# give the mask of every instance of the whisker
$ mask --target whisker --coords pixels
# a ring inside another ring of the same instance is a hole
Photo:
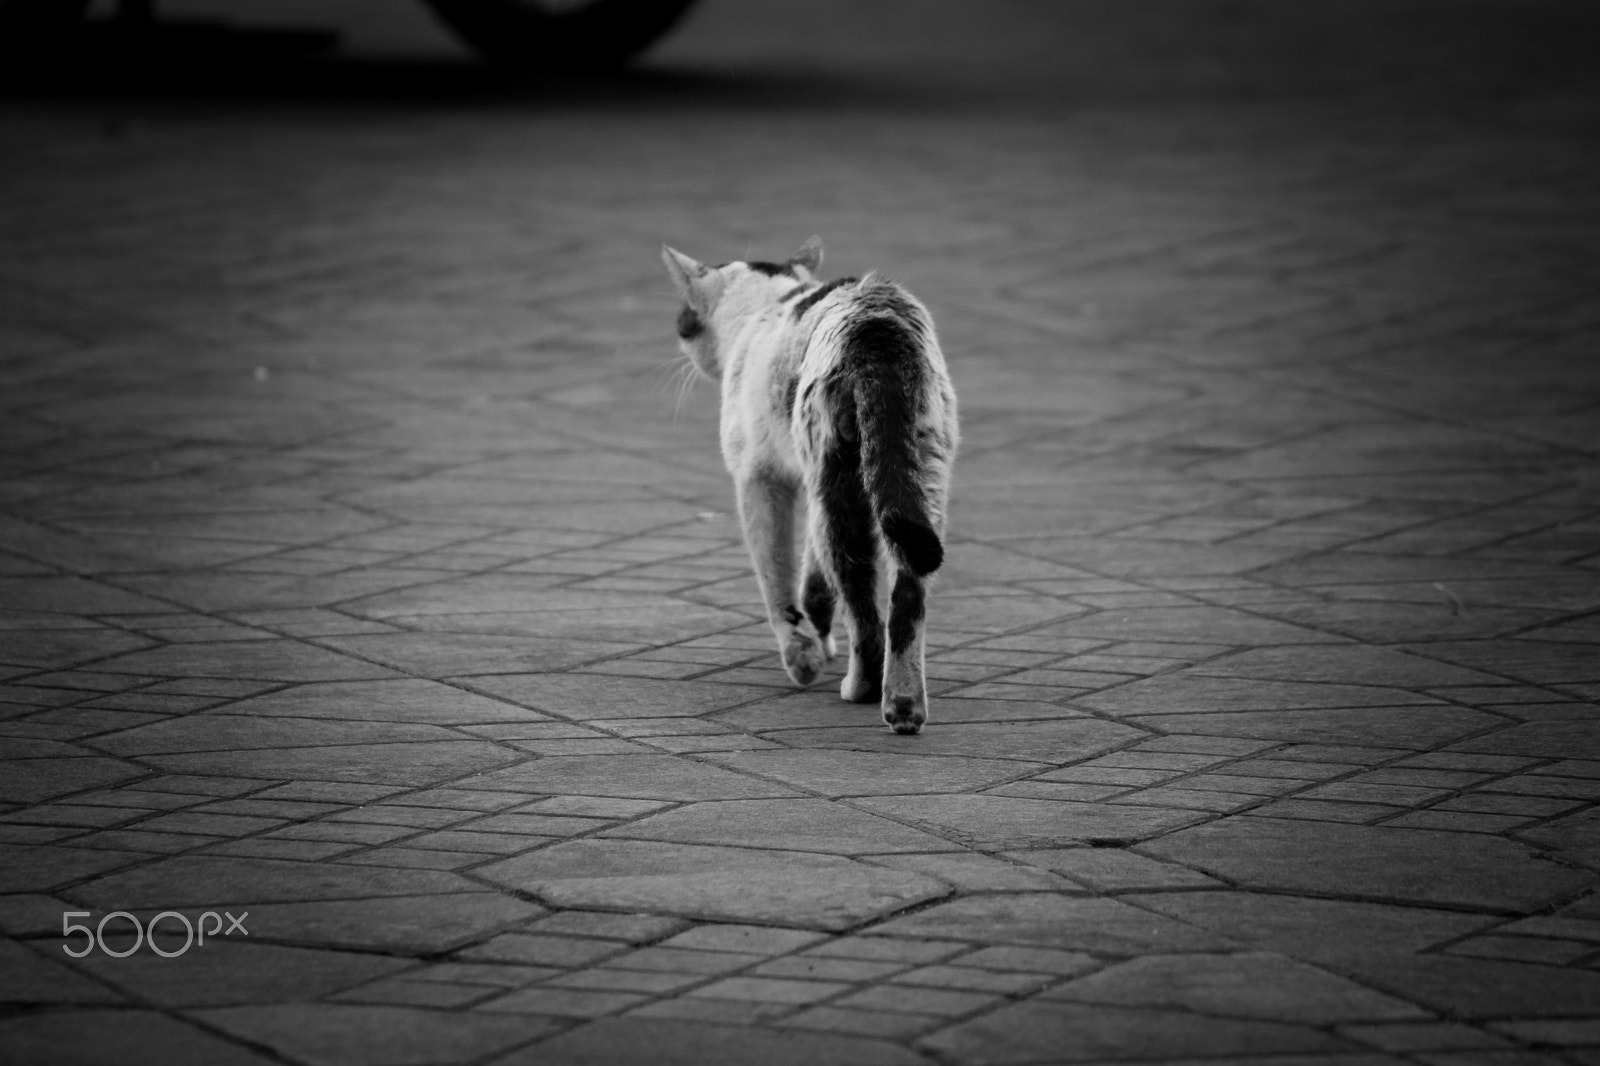
[[[694,366],[690,363],[679,387],[673,415],[674,421],[678,419],[683,402],[692,389],[696,380]]]

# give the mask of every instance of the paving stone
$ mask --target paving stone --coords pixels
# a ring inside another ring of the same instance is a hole
[[[567,967],[584,966],[621,952],[622,945],[594,939],[516,932],[501,934],[458,953],[458,957],[465,960],[514,962],[535,965]]]
[[[1515,725],[1484,737],[1461,741],[1451,746],[1451,751],[1481,752],[1502,756],[1524,756],[1538,758],[1583,759],[1600,759],[1600,741],[1591,725],[1582,721],[1534,722]]]
[[[88,1009],[14,1015],[0,1020],[0,1044],[20,1061],[76,1063],[115,1061],[140,1066],[177,1062],[214,1063],[218,1066],[263,1066],[276,1060],[221,1038],[196,1025],[152,1011]]]
[[[1184,830],[1145,845],[1147,851],[1253,887],[1379,898],[1408,903],[1439,903],[1529,911],[1588,884],[1593,877],[1537,860],[1528,848],[1499,838],[1434,831],[1310,822],[1233,818]],[[1361,855],[1363,862],[1351,862],[1351,855]]]
[[[1211,1018],[1186,1012],[1036,1001],[1008,1006],[924,1037],[919,1044],[940,1055],[975,1064],[1025,1063],[1043,1061],[1094,1062],[1110,1058],[1173,1059],[1203,1048],[1214,1056],[1253,1056],[1326,1053],[1344,1050],[1348,1046],[1311,1028],[1268,1021]]]
[[[947,902],[904,916],[894,918],[874,928],[877,933],[892,936],[945,936],[992,944],[1007,944],[1113,954],[1133,954],[1166,950],[1213,951],[1229,948],[1230,941],[1183,922],[1167,920],[1149,912],[1112,899],[1065,897],[1048,892],[975,896]]]
[[[134,652],[99,663],[99,669],[171,677],[248,678],[271,681],[323,681],[354,680],[394,676],[388,670],[354,658],[292,640],[262,640],[246,642],[188,643]]]
[[[533,711],[432,681],[398,679],[385,681],[313,683],[250,698],[229,706],[229,714],[253,717],[285,717],[443,725],[476,724],[545,719]]]
[[[315,900],[250,904],[253,934],[289,942],[360,950],[428,954],[460,948],[507,927],[540,915],[544,910],[534,904],[486,891],[460,891],[370,898]],[[424,870],[373,870],[385,873],[432,873]]]
[[[827,1006],[820,1006],[807,1009],[783,1019],[778,1024],[788,1027],[896,1040],[901,1040],[918,1035],[945,1023],[945,1019],[933,1015],[909,1013],[891,1013],[878,1009],[869,1010],[849,1009]]]
[[[1011,723],[1002,729],[980,724],[949,724],[937,732],[925,732],[910,742],[919,753],[1064,764],[1077,761],[1120,746],[1144,734],[1117,724],[1090,719],[1073,719],[1061,721],[1032,721]],[[891,734],[878,723],[866,726],[843,729],[811,729],[779,730],[765,736],[790,747],[904,753],[908,748],[907,738]]]
[[[596,937],[636,944],[654,941],[679,931],[686,923],[681,920],[665,916],[644,914],[618,914],[601,912],[563,911],[545,916],[528,927],[531,931]]]
[[[1111,842],[1126,843],[1144,839],[1198,821],[1200,816],[1191,811],[1116,807],[1098,804],[1015,798],[986,794],[915,797],[871,797],[856,801],[865,808],[914,825],[923,826],[963,846],[988,850],[1010,850],[1057,847],[1076,843]]]
[[[123,760],[86,755],[67,759],[48,758],[7,760],[5,778],[0,783],[0,802],[19,803],[39,803],[56,797],[136,779],[147,774],[138,765]]]
[[[1109,691],[1076,697],[1075,704],[1116,715],[1190,714],[1214,710],[1230,712],[1316,708],[1382,707],[1439,702],[1428,696],[1393,687],[1322,682],[1270,680],[1247,677],[1215,677],[1185,672],[1130,682]]]
[[[594,659],[632,650],[634,645],[472,633],[430,632],[393,633],[344,635],[319,638],[319,642],[346,652],[351,656],[372,660],[413,675],[436,679],[485,674],[521,674],[533,671],[566,669]]]
[[[1140,906],[1213,932],[1244,945],[1309,961],[1334,964],[1343,972],[1345,960],[1364,956],[1411,955],[1503,921],[1498,917],[1422,907],[1226,890],[1220,891],[1145,894],[1128,897]],[[1330,928],[1341,930],[1338,936],[1327,935]],[[1396,988],[1395,994],[1406,995],[1404,988]]]
[[[574,756],[538,760],[468,778],[462,783],[473,789],[508,790],[528,795],[585,795],[605,797],[691,801],[750,799],[795,795],[792,789],[675,756],[658,754],[622,755]]]
[[[784,849],[840,855],[880,854],[957,850],[958,844],[831,801],[816,799],[776,799],[772,800],[741,800],[690,804],[603,832],[602,837]]]
[[[1217,712],[1204,714],[1128,715],[1129,724],[1187,732],[1297,742],[1344,744],[1365,741],[1421,750],[1487,729],[1499,720],[1492,716],[1459,708],[1398,706],[1386,707],[1334,708],[1294,711]]]
[[[320,1004],[272,1005],[212,1008],[194,1012],[194,1017],[208,1026],[272,1049],[279,1054],[314,1066],[336,1063],[397,1064],[471,1061],[542,1036],[556,1027],[546,1019],[509,1015],[480,1015],[391,1006],[324,1003]]]
[[[965,951],[967,945],[957,941],[929,939],[908,940],[885,936],[868,935],[864,936],[849,936],[825,942],[807,950],[804,955],[846,958],[878,962],[894,962],[903,964],[924,963],[947,958]]]
[[[1357,1024],[1340,1026],[1338,1032],[1344,1036],[1389,1051],[1405,1051],[1447,1049],[1482,1049],[1507,1047],[1506,1041],[1489,1033],[1459,1023],[1435,1021],[1395,1022],[1376,1024]]]
[[[1421,1018],[1428,1014],[1416,1005],[1372,991],[1322,970],[1276,954],[1251,952],[1225,955],[1152,955],[1125,961],[1051,989],[1044,998],[1120,1006],[1187,1009],[1202,1014],[1326,1025],[1339,1022]]]
[[[920,754],[803,749],[732,753],[712,757],[717,763],[829,796],[901,795],[913,793],[939,793],[967,790],[1016,778],[1029,769],[1010,760],[989,760],[951,756],[929,758]]]
[[[140,755],[142,762],[173,773],[221,774],[246,772],[270,774],[278,778],[319,778],[336,781],[422,786],[458,779],[463,774],[512,763],[518,757],[501,746],[485,742],[452,738],[439,740],[393,740],[364,744],[315,744],[287,747],[262,746],[240,751],[228,750]]]
[[[766,690],[695,682],[674,682],[560,674],[523,674],[466,679],[474,688],[563,718],[577,720],[695,716],[744,703],[769,694]]]
[[[164,958],[145,948],[125,958],[113,958],[96,951],[73,964],[101,981],[166,1008],[178,1009],[282,1001],[309,1001],[412,967],[410,961],[375,954],[310,949],[244,941],[233,939],[212,939],[189,948],[176,958]],[[271,927],[252,920],[251,935],[273,935]],[[169,918],[160,926],[164,931],[178,926]],[[180,951],[182,938],[163,950]],[[184,915],[196,921],[199,915]]]
[[[75,971],[62,959],[51,958],[10,940],[0,940],[0,1001],[16,1005],[65,1004],[122,1004],[126,998]]]
[[[557,1062],[580,1066],[625,1066],[648,1063],[657,1066],[732,1066],[757,1061],[777,1066],[801,1066],[822,1062],[848,1063],[857,1066],[926,1066],[927,1058],[901,1047],[875,1039],[791,1030],[783,1033],[662,1019],[634,1018],[597,1021],[495,1061],[496,1066]]]
[[[628,1008],[649,1001],[646,995],[610,990],[558,988],[540,985],[511,992],[479,1004],[477,1010],[488,1013],[509,1013],[543,1015],[572,1018],[593,1018],[620,1012]]]
[[[983,855],[964,852],[939,854],[874,855],[871,862],[896,869],[913,871],[937,878],[963,891],[1014,891],[1063,890],[1067,885],[1058,878],[1039,870]]]
[[[1478,1021],[1511,1017],[1533,1018],[1590,1016],[1595,995],[1600,995],[1600,975],[1591,970],[1530,964],[1514,961],[1430,955],[1412,957],[1372,955],[1347,959],[1340,968],[1352,978],[1377,989],[1396,995],[1457,1020]]]
[[[147,859],[151,853],[119,850],[92,850],[55,848],[44,845],[17,844],[0,842],[0,893],[44,892]]]
[[[556,906],[646,911],[715,920],[764,922],[819,929],[843,929],[870,918],[945,894],[947,887],[922,875],[886,870],[839,857],[792,852],[616,840],[578,840],[478,868],[476,875],[520,892],[528,892]]]
[[[1099,892],[1180,888],[1220,887],[1221,883],[1212,878],[1180,865],[1158,862],[1132,852],[1116,848],[1091,847],[1008,852],[1006,857],[1058,873]]]

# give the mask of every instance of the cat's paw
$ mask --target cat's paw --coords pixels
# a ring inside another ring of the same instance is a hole
[[[918,697],[903,695],[891,695],[884,698],[881,707],[883,718],[896,734],[910,735],[918,733],[928,718],[928,707],[925,695]]]
[[[808,686],[819,677],[826,661],[826,650],[816,637],[799,630],[793,630],[781,650],[783,666],[790,679],[799,686]]]
[[[841,698],[849,702],[862,703],[874,703],[879,701],[881,694],[881,680],[877,670],[869,671],[861,669],[853,662],[852,667],[842,680],[840,690]]]

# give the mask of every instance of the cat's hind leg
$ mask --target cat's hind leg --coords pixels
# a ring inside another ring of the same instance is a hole
[[[827,659],[832,660],[837,652],[837,644],[832,632],[832,628],[837,596],[825,569],[815,553],[814,536],[809,537],[806,553],[805,575],[801,587],[801,606],[817,633]]]
[[[826,571],[842,605],[850,635],[849,665],[841,686],[841,698],[854,702],[878,702],[882,690],[884,635],[877,599],[879,545],[875,519],[861,480],[858,452],[847,445],[824,452],[812,489],[811,551]]]
[[[797,485],[774,476],[757,474],[739,481],[737,495],[743,530],[786,673],[799,686],[809,685],[819,676],[825,661],[825,650],[818,637],[804,628],[805,616],[795,604],[794,521]]]
[[[898,571],[890,598],[890,616],[888,626],[888,653],[885,663],[881,709],[884,720],[896,733],[916,734],[927,720],[929,714],[925,675],[925,588],[923,580],[904,567]]]

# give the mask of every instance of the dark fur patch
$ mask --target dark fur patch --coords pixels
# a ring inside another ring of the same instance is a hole
[[[764,261],[749,261],[745,264],[752,270],[770,277],[783,276],[796,277],[793,268],[789,263],[780,264]]]
[[[792,288],[780,296],[780,303],[785,303],[804,292],[810,287],[808,284],[803,283]]]
[[[692,307],[684,306],[679,313],[676,326],[678,338],[686,341],[694,339],[703,333],[705,328],[704,323],[699,314]]]
[[[925,613],[924,590],[921,580],[903,571],[898,576],[892,590],[890,602],[890,616],[888,628],[889,646],[892,654],[899,655],[912,643]]]
[[[798,386],[798,376],[791,376],[787,381],[784,393],[784,412],[785,418],[792,418],[797,398]]]
[[[787,623],[792,626],[798,626],[804,619],[802,612],[793,605],[789,605],[784,608],[783,613],[784,618]]]
[[[802,318],[810,309],[836,289],[844,285],[856,283],[857,279],[853,277],[846,277],[833,280],[819,287],[795,304],[793,314],[796,319]]]
[[[943,564],[944,550],[938,534],[924,522],[891,513],[883,519],[883,531],[886,538],[899,547],[903,560],[910,571],[919,578],[934,572]]]
[[[831,630],[833,616],[835,608],[835,594],[825,575],[818,570],[810,570],[804,580],[802,599],[804,610],[821,638],[826,638]]]
[[[872,678],[880,678],[883,656],[882,629],[876,594],[878,546],[878,534],[861,476],[859,450],[847,446],[828,450],[823,455],[818,497],[827,531],[829,558],[824,562],[831,569],[841,599],[852,620],[857,652]]]

